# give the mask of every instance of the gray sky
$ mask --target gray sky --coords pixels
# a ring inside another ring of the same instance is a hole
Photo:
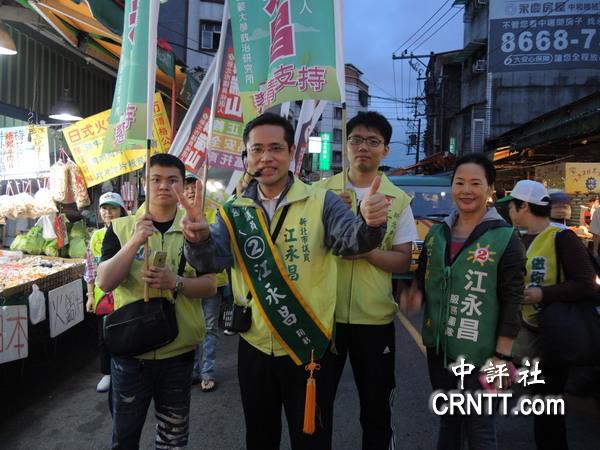
[[[396,80],[394,85],[392,53],[417,30],[441,7],[443,8],[405,45],[396,54],[408,47],[409,53],[420,54],[428,54],[432,52],[442,52],[462,48],[463,34],[462,10],[451,8],[453,0],[345,0],[344,5],[344,42],[346,62],[353,64],[364,73],[362,78],[369,86],[369,94],[378,96],[404,99],[416,96],[416,83],[417,73],[411,69],[407,60],[395,62]],[[406,148],[402,143],[407,141],[406,133],[408,125],[404,122],[396,120],[398,116],[402,118],[412,116],[412,112],[399,103],[397,112],[395,102],[371,98],[370,109],[378,111],[387,117],[394,127],[390,154],[383,163],[396,167],[402,167],[413,163],[415,155],[406,156]],[[448,19],[447,24],[433,35]],[[426,123],[422,120],[422,132]],[[430,30],[424,33],[430,26]]]

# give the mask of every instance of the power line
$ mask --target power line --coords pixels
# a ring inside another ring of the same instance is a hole
[[[425,30],[416,38],[414,39],[412,44],[408,44],[406,48],[406,50],[414,46],[415,43],[417,42],[433,28],[448,14],[453,10],[453,7],[451,7],[445,11],[440,17]]]
[[[414,43],[415,47],[412,49],[415,50],[417,49],[430,39],[442,29],[447,24],[462,11],[463,11],[463,8],[459,8],[453,15],[436,30],[432,33],[424,40],[417,44],[417,42]]]
[[[431,20],[435,17],[435,15],[451,0],[446,0],[440,7],[433,15],[429,17],[425,23],[423,24],[407,39],[392,53],[394,53],[400,49],[407,43],[411,40],[413,36],[414,36]]]

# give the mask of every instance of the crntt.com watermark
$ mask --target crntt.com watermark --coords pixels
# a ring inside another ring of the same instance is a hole
[[[537,396],[531,397],[525,395],[521,396],[514,407],[508,407],[512,397],[512,392],[500,392],[496,393],[484,392],[452,391],[448,392],[438,390],[431,395],[429,403],[430,409],[435,415],[479,415],[486,414],[490,415],[497,411],[500,415],[565,415],[565,400],[559,396],[553,397],[549,396],[545,397]]]
[[[447,391],[437,390],[430,397],[429,406],[431,411],[437,415],[450,415],[493,414],[497,409],[499,414],[506,415],[565,415],[565,399],[561,396],[532,396],[522,395],[516,401],[516,406],[509,408],[509,402],[513,396],[512,392],[503,390],[511,383],[520,384],[525,387],[537,384],[545,384],[539,364],[539,359],[534,359],[530,362],[528,358],[522,359],[522,366],[517,370],[511,362],[494,364],[490,359],[481,369],[478,378],[482,391],[474,391],[464,390],[465,375],[471,375],[476,366],[466,363],[464,356],[459,356],[455,362],[448,367],[458,379],[457,390]]]

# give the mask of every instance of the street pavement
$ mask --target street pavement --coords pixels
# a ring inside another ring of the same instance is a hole
[[[67,353],[55,350],[56,357],[50,369],[40,364],[35,375],[24,376],[24,381],[9,384],[4,375],[1,391],[2,401],[0,419],[0,449],[54,449],[58,450],[103,449],[110,448],[111,420],[108,410],[106,394],[96,394],[95,388],[99,375],[91,344],[83,338],[67,335],[59,346],[72,349]],[[231,337],[221,335],[219,340],[216,376],[218,383],[217,390],[204,394],[197,385],[192,388],[189,449],[235,450],[244,448],[244,424],[236,373],[237,336]],[[434,449],[437,432],[437,418],[427,409],[430,390],[425,358],[413,336],[407,330],[411,325],[397,321],[396,391],[394,409],[394,425],[397,449]],[[337,394],[334,421],[333,449],[361,449],[361,431],[359,421],[358,398],[348,363]],[[569,440],[571,450],[597,449],[600,441],[600,419],[588,403],[582,406],[572,402],[567,405]],[[522,450],[534,449],[531,417],[505,416],[498,419],[499,449]],[[143,432],[140,449],[153,449],[154,414],[151,406]],[[289,449],[287,431],[283,432],[281,449]],[[412,322],[416,325],[420,319],[414,318]]]

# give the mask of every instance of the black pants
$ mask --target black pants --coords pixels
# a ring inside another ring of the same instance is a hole
[[[565,415],[534,415],[534,433],[537,450],[568,450]],[[564,396],[566,383],[569,373],[569,368],[558,366],[548,367],[540,362],[540,368],[545,384],[531,384],[532,395],[549,396],[556,396],[560,395]]]
[[[303,365],[298,366],[287,356],[276,357],[261,352],[240,337],[238,352],[238,374],[246,426],[246,450],[279,450],[282,426],[281,421],[281,409],[283,405],[288,424],[292,450],[331,450],[332,425],[334,390],[334,355],[328,350],[319,362],[321,369],[315,372],[317,413],[315,434],[309,435],[303,433],[304,414],[307,374]]]
[[[495,416],[487,414],[455,415],[444,414],[440,418],[440,423],[437,446],[437,450],[461,450],[465,448],[467,442],[469,450],[497,450]],[[427,358],[430,381],[434,391],[441,390],[446,392],[458,389],[460,378],[454,375],[449,368],[444,367],[445,359],[444,354],[439,354],[432,348],[427,348]],[[474,392],[482,389],[478,377],[479,368],[475,368],[470,374],[464,376],[464,390]],[[497,401],[493,407],[495,412],[498,405]]]
[[[103,316],[98,315],[96,316],[98,331],[98,342],[100,369],[101,373],[105,375],[110,375],[111,372],[110,367],[111,363],[110,359],[110,355],[106,346],[105,342],[103,338]]]
[[[360,420],[363,431],[362,446],[364,450],[386,449],[395,447],[391,413],[395,384],[395,328],[393,322],[386,325],[361,325],[337,323],[335,340],[338,353],[336,360],[336,390],[342,374],[347,356],[349,356],[360,401]]]

